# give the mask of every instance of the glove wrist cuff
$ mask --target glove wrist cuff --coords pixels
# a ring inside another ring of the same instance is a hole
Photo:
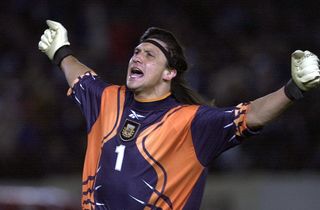
[[[304,91],[299,88],[291,78],[287,83],[284,88],[285,95],[291,100],[293,101],[296,100],[302,99],[304,95],[303,96],[304,92]]]
[[[60,67],[62,60],[66,57],[70,55],[73,55],[73,53],[69,45],[65,45],[61,47],[55,52],[53,59],[53,63],[59,66]]]

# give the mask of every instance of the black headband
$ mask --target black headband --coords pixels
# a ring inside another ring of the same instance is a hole
[[[168,62],[169,67],[175,68],[173,67],[175,66],[171,66],[172,64],[172,60],[169,52],[160,44],[156,41],[155,40],[147,39],[143,41],[140,43],[148,42],[146,43],[150,43],[156,46],[162,51],[166,58]]]

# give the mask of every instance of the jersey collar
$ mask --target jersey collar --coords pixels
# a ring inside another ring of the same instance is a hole
[[[172,95],[173,94],[169,93],[164,96],[156,99],[150,100],[139,100],[134,99],[132,104],[132,108],[135,109],[143,111],[148,111],[165,109],[171,107],[175,106],[179,104]]]

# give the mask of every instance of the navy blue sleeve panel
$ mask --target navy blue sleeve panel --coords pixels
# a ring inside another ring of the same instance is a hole
[[[79,77],[77,82],[73,86],[71,95],[80,108],[85,118],[87,126],[87,132],[89,132],[92,126],[96,120],[100,112],[101,98],[103,92],[106,87],[110,86],[110,84],[106,83],[100,79],[97,75],[92,74],[91,72],[86,72],[83,76]]]
[[[203,197],[206,181],[206,180],[208,173],[208,168],[205,168],[199,177],[199,178],[194,187],[193,188],[192,192],[188,199],[188,200],[183,209],[184,210],[188,210],[197,209],[201,206],[201,202]]]
[[[205,106],[200,106],[192,123],[191,130],[192,134],[193,142],[197,156],[199,160],[204,166],[208,166],[212,160],[228,149],[240,144],[242,140],[246,137],[255,133],[250,132],[246,126],[245,119],[248,104],[241,104],[236,107],[226,108],[228,109],[222,109]]]

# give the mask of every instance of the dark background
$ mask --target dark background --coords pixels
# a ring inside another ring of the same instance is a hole
[[[114,0],[110,1],[84,1],[16,0],[0,2],[0,117],[0,180],[16,180],[41,179],[49,176],[75,174],[81,174],[86,142],[84,119],[75,103],[65,95],[68,87],[61,71],[51,63],[45,55],[38,50],[38,42],[46,26],[45,19],[60,21],[67,28],[72,48],[79,59],[94,70],[107,81],[117,84],[124,84],[127,64],[140,35],[150,26],[163,27],[173,32],[184,46],[190,66],[188,77],[189,83],[207,99],[215,99],[216,105],[220,107],[236,105],[241,102],[253,100],[280,88],[290,79],[290,55],[295,49],[309,50],[319,55],[320,37],[320,4],[316,1],[252,1],[227,1],[223,0],[211,1],[177,1],[173,0],[155,1]],[[232,171],[244,171],[250,173],[254,171],[285,172],[319,171],[320,161],[320,133],[318,120],[320,103],[320,90],[316,90],[306,94],[304,99],[297,102],[279,118],[264,128],[260,135],[251,138],[241,146],[226,153],[217,159],[210,169],[211,173],[226,173]]]

